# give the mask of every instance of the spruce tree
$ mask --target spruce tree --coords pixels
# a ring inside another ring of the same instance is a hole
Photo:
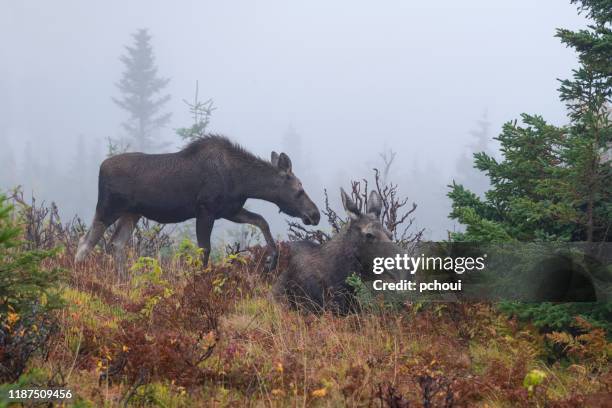
[[[487,117],[487,111],[485,110],[481,118],[477,122],[477,127],[469,132],[472,137],[471,142],[466,146],[468,154],[463,152],[456,164],[457,178],[461,183],[467,185],[475,193],[479,196],[483,196],[485,191],[490,187],[488,178],[481,172],[476,169],[471,156],[475,153],[480,152],[484,152],[490,154],[489,144],[491,140],[490,129],[491,124]]]
[[[612,238],[610,223],[612,219],[612,164],[609,157],[612,144],[612,130],[610,124],[610,101],[612,89],[612,0],[572,0],[594,21],[587,29],[576,31],[558,29],[557,35],[563,43],[575,49],[578,53],[580,65],[573,73],[572,78],[561,81],[560,98],[567,104],[570,124],[562,127],[553,126],[539,116],[523,114],[521,125],[515,121],[506,123],[497,139],[500,143],[502,157],[500,161],[483,152],[474,154],[475,167],[487,174],[492,186],[482,199],[454,181],[448,194],[452,201],[452,211],[450,216],[466,226],[465,232],[452,234],[450,238],[460,241],[485,242],[532,241],[562,241],[611,242]],[[568,329],[578,314],[612,333],[612,303],[545,303],[502,303],[500,307],[510,313],[532,321],[536,326],[551,329]],[[588,250],[599,247],[599,245],[589,245]]]
[[[68,209],[67,214],[81,214],[86,207],[85,202],[88,193],[87,185],[92,182],[88,178],[88,167],[92,165],[88,162],[88,158],[86,156],[86,146],[84,137],[81,133],[77,138],[74,157],[70,166],[67,180],[70,184],[71,188],[68,194],[71,200],[64,205]]]
[[[612,162],[604,158],[612,143],[612,131],[609,106],[612,95],[612,0],[573,0],[572,3],[579,3],[579,10],[587,15],[593,22],[586,30],[572,31],[565,29],[557,29],[557,35],[565,45],[575,49],[579,57],[580,65],[578,69],[574,70],[572,78],[561,81],[560,96],[568,108],[571,124],[566,128],[567,134],[562,153],[562,160],[565,165],[559,169],[559,175],[565,178],[562,193],[576,208],[580,209],[574,222],[576,229],[574,239],[590,242],[608,241],[612,239],[611,223],[612,217]]]
[[[151,42],[151,36],[146,29],[140,29],[133,36],[134,42],[133,46],[125,46],[127,53],[120,58],[125,67],[123,75],[117,86],[122,94],[121,99],[113,98],[114,102],[129,114],[129,119],[122,124],[129,136],[131,147],[139,151],[151,151],[159,149],[162,144],[155,140],[158,130],[169,122],[172,113],[161,113],[162,109],[169,100],[171,95],[162,94],[170,79],[159,77]]]
[[[0,384],[16,381],[28,366],[28,362],[35,353],[48,350],[50,335],[58,329],[57,319],[53,312],[64,305],[60,295],[60,285],[65,276],[64,272],[57,268],[44,267],[45,261],[57,254],[58,250],[27,250],[29,243],[24,240],[20,220],[5,195],[0,194]]]
[[[578,8],[594,21],[587,29],[578,31],[559,29],[557,35],[562,42],[578,51],[580,65],[571,78],[561,81],[560,97],[568,106],[570,124],[563,127],[552,126],[538,115],[522,115],[522,125],[514,121],[506,123],[500,136],[496,138],[500,143],[502,158],[499,162],[485,152],[475,153],[475,167],[488,175],[491,185],[483,200],[459,184],[453,183],[449,196],[454,204],[450,217],[467,226],[465,232],[453,234],[454,239],[480,242],[516,240],[573,241],[599,242],[612,240],[610,224],[612,217],[612,176],[609,154],[612,137],[609,107],[612,89],[612,33],[610,26],[612,19],[612,0],[581,0]]]
[[[294,125],[290,123],[283,133],[281,143],[283,151],[290,155],[290,156],[295,164],[303,168],[297,167],[298,174],[304,174],[302,173],[311,169],[305,168],[302,167],[309,167],[311,166],[303,166],[304,162],[304,154],[303,150],[304,146],[302,135],[297,130]]]
[[[188,142],[192,142],[206,136],[207,135],[207,131],[213,112],[216,108],[212,99],[209,99],[203,102],[199,98],[199,85],[196,80],[195,94],[193,103],[185,100],[183,101],[188,107],[193,119],[193,124],[189,127],[185,127],[177,129],[176,132],[182,139]]]
[[[523,114],[522,125],[515,121],[506,123],[501,134],[496,139],[500,142],[503,159],[499,162],[484,152],[474,154],[476,168],[487,174],[492,187],[486,192],[484,200],[459,184],[453,184],[449,196],[452,201],[452,211],[450,216],[466,226],[466,232],[451,235],[456,240],[478,242],[553,240],[567,241],[571,238],[572,228],[565,224],[576,215],[570,205],[565,202],[556,189],[559,180],[556,174],[556,167],[560,162],[558,147],[563,135],[563,130],[545,122],[542,117]]]
[[[16,177],[16,172],[17,168],[15,159],[12,148],[7,139],[7,141],[2,142],[2,149],[0,149],[0,163],[2,163],[2,171],[0,171],[0,191],[9,189],[15,187],[17,182]]]

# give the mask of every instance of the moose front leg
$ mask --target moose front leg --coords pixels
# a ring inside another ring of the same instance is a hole
[[[202,256],[203,266],[207,266],[210,255],[211,249],[211,235],[214,224],[215,219],[207,215],[203,214],[198,216],[196,220],[196,233],[198,244],[198,246],[204,250]]]
[[[276,267],[278,259],[278,251],[267,222],[261,215],[254,213],[243,208],[232,216],[225,218],[233,222],[244,224],[244,223],[256,226],[260,229],[265,239],[271,253],[266,260],[266,267],[269,271]]]

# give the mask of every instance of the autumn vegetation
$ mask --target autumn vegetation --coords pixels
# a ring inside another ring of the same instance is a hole
[[[66,387],[75,392],[74,406],[367,406],[380,407],[543,406],[605,406],[612,390],[611,347],[606,331],[576,317],[571,330],[547,332],[503,313],[492,304],[405,304],[393,307],[383,306],[344,316],[327,313],[301,313],[271,300],[270,289],[277,273],[264,271],[265,251],[259,246],[238,251],[231,247],[208,268],[202,269],[199,249],[187,239],[152,256],[140,256],[138,246],[132,246],[130,280],[118,281],[112,257],[100,248],[81,267],[72,265],[79,222],[64,223],[51,219],[44,206],[3,202],[2,267],[19,274],[23,267],[40,280],[19,287],[19,294],[32,293],[31,298],[12,299],[17,290],[2,293],[3,311],[0,344],[0,366],[2,398],[10,387]],[[37,231],[62,250],[35,249],[23,239],[28,231]],[[163,234],[152,229],[141,232],[153,248]],[[287,258],[282,244],[279,270]]]
[[[63,405],[79,407],[315,406],[388,407],[610,407],[612,402],[612,303],[596,302],[511,304],[475,303],[391,302],[365,292],[359,277],[350,276],[359,310],[340,316],[324,310],[314,314],[292,309],[272,299],[270,289],[287,263],[287,245],[280,242],[280,261],[274,271],[265,270],[265,248],[219,242],[207,267],[202,266],[201,250],[188,238],[169,235],[163,226],[141,220],[129,245],[128,276],[120,279],[110,249],[111,226],[92,255],[79,266],[73,262],[78,240],[87,229],[80,219],[61,220],[56,205],[36,202],[15,190],[7,196],[0,194],[0,407],[9,407],[8,390],[32,388],[69,388],[75,397]],[[571,78],[560,81],[560,99],[567,105],[569,124],[552,126],[537,114],[506,123],[496,139],[501,147],[498,155],[475,153],[473,165],[489,179],[489,189],[480,195],[453,181],[447,193],[453,207],[449,216],[464,227],[448,235],[448,241],[484,243],[531,242],[583,242],[606,249],[612,240],[611,100],[612,96],[612,9],[610,0],[570,0],[591,22],[584,30],[558,29],[557,38],[577,52],[579,64]],[[415,206],[399,196],[397,186],[381,180],[376,172],[374,187],[385,202],[381,221],[398,244],[407,247],[422,239],[422,232],[411,228]],[[330,230],[308,229],[297,223],[289,223],[289,238],[324,242],[340,231],[345,221],[326,201],[324,211]],[[178,133],[186,141],[203,136],[213,107],[212,102],[198,103],[197,98],[191,108],[196,124]],[[148,147],[147,129],[166,121],[168,116],[149,108],[150,118],[141,127],[125,126],[140,147]],[[353,198],[362,206],[367,195],[367,181],[352,183]],[[146,31],[134,36],[142,45],[144,59],[151,61]],[[120,86],[131,94],[135,75],[129,70]],[[123,149],[109,142],[109,156]],[[130,98],[116,102],[128,110]],[[155,80],[160,91],[167,80]]]

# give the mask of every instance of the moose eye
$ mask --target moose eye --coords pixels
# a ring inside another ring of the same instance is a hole
[[[301,198],[305,193],[305,191],[303,190],[299,190],[296,195],[296,198]]]
[[[374,236],[373,234],[368,232],[367,234],[366,232],[366,239],[370,240],[374,240]]]

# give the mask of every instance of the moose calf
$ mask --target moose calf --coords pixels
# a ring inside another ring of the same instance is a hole
[[[366,279],[372,276],[371,265],[376,247],[381,248],[382,244],[391,242],[391,236],[379,220],[382,204],[381,196],[374,190],[369,195],[366,213],[361,213],[357,206],[341,188],[341,195],[344,208],[349,216],[349,222],[329,241],[319,245],[309,241],[299,241],[291,243],[288,267],[281,274],[272,292],[277,300],[287,300],[291,306],[313,311],[328,309],[341,314],[349,312],[353,307],[351,289],[345,281],[353,272]]]

